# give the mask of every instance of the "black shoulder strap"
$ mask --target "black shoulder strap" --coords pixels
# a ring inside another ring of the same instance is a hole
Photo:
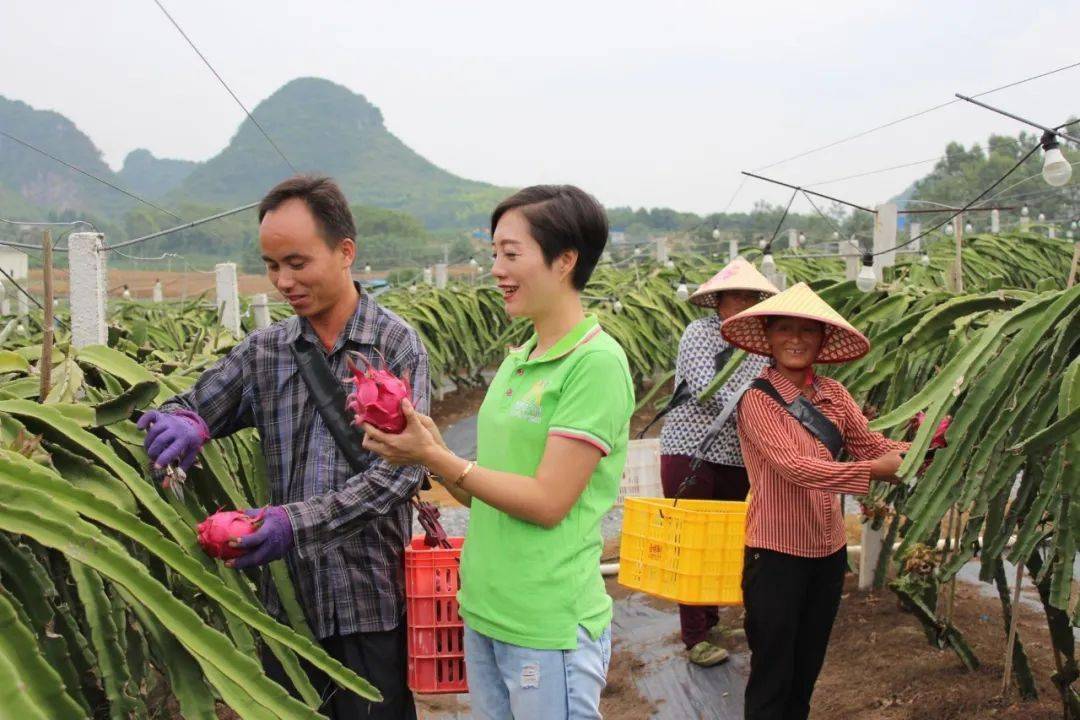
[[[346,416],[346,395],[342,382],[334,376],[323,352],[303,337],[299,337],[290,347],[301,377],[308,388],[310,397],[328,430],[355,473],[364,472],[370,463],[370,455],[362,446],[363,432],[350,424]]]
[[[674,409],[692,400],[694,396],[687,382],[683,380],[678,385],[665,407],[655,415],[639,433],[637,437],[642,438],[651,427]],[[729,346],[719,351],[714,358],[715,372],[719,373],[727,364],[735,350],[734,346]]]
[[[844,444],[842,435],[836,425],[831,421],[806,398],[801,394],[790,403],[786,403],[778,391],[767,379],[758,377],[751,383],[751,387],[762,391],[788,412],[828,449],[834,459],[839,457]]]

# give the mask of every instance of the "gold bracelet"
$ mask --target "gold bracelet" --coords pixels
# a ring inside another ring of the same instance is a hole
[[[455,487],[461,489],[462,484],[467,477],[477,465],[476,460],[470,460],[464,469],[454,482]]]

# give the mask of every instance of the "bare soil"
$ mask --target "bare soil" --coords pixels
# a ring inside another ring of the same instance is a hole
[[[920,624],[912,615],[901,610],[893,593],[866,594],[855,592],[856,578],[849,577],[824,667],[815,691],[811,719],[829,720],[848,718],[855,720],[969,720],[992,717],[1007,720],[1041,720],[1061,717],[1060,698],[1049,679],[1055,667],[1045,619],[1041,612],[1023,605],[1018,628],[1037,683],[1038,701],[1021,702],[1014,687],[1007,697],[1001,697],[1005,639],[1000,601],[981,595],[977,586],[958,582],[954,620],[982,664],[977,672],[966,671],[952,650],[938,650],[927,643]]]

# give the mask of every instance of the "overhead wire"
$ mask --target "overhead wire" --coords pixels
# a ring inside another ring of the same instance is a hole
[[[840,139],[796,154],[757,168],[755,169],[760,172],[815,153],[837,146],[882,130],[960,102],[959,97],[901,117],[896,119]],[[1076,62],[978,93],[971,97],[980,97],[1068,70],[1080,67],[1080,62]]]
[[[300,173],[294,164],[289,160],[263,127],[256,119],[205,56],[159,0],[152,0],[189,45],[246,115],[295,175]]]

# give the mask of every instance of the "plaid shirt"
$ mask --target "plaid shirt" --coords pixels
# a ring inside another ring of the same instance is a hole
[[[317,637],[389,630],[399,626],[403,612],[403,552],[411,534],[411,509],[408,501],[420,484],[424,470],[415,466],[395,468],[370,453],[367,469],[355,475],[317,412],[289,348],[301,334],[319,349],[324,347],[307,320],[294,316],[248,335],[236,347],[203,374],[191,390],[164,403],[163,411],[186,407],[204,418],[213,437],[221,437],[252,425],[258,429],[267,466],[271,503],[285,506],[294,531],[294,548],[285,556],[302,605]],[[334,374],[346,382],[350,377],[346,363],[347,350],[358,351],[378,365],[380,356],[395,374],[410,378],[415,406],[421,413],[429,410],[428,356],[416,332],[398,317],[361,292],[358,308],[326,358]],[[281,607],[268,573],[262,573],[262,599],[270,613],[281,617]]]

